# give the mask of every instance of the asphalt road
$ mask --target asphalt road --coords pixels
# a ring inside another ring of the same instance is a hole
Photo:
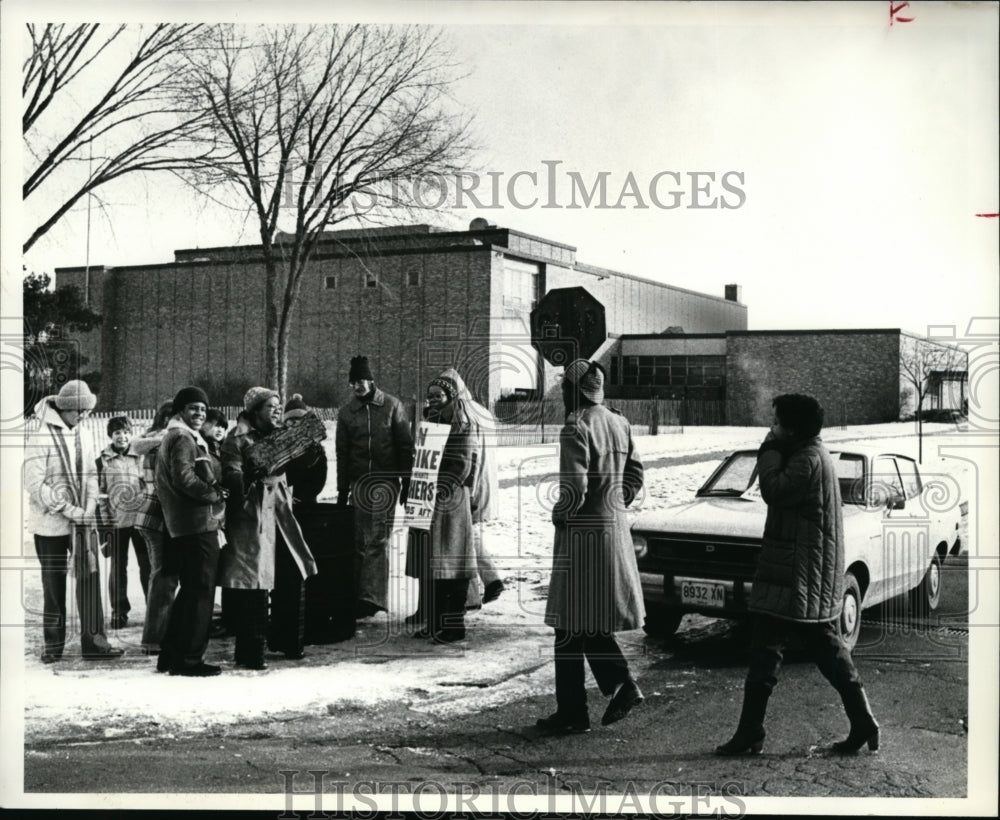
[[[344,792],[364,808],[373,792],[408,794],[417,789],[436,806],[441,792],[490,796],[497,808],[507,811],[509,795],[580,795],[576,808],[593,808],[600,793],[658,795],[660,811],[669,812],[670,795],[712,794],[738,813],[743,797],[964,797],[967,789],[968,631],[963,625],[968,607],[967,567],[963,558],[945,566],[942,604],[929,621],[917,622],[896,605],[867,611],[855,657],[883,732],[881,751],[844,758],[829,756],[825,747],[847,733],[847,722],[835,693],[802,654],[790,651],[769,710],[764,754],[753,758],[717,758],[711,750],[730,736],[737,720],[747,657],[744,632],[729,623],[689,615],[672,641],[664,643],[635,632],[623,635],[646,699],[625,721],[603,729],[598,723],[605,704],[590,683],[592,733],[558,738],[540,736],[534,720],[554,710],[552,693],[530,695],[498,707],[453,717],[444,712],[415,712],[404,701],[374,710],[354,709],[241,724],[208,735],[71,738],[33,742],[25,748],[25,792],[63,792],[274,794],[276,807],[287,790],[312,794],[320,777],[324,787],[323,810],[335,811]],[[476,695],[455,689],[456,700]]]

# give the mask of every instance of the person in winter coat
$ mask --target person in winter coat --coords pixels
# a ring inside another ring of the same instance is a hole
[[[159,655],[169,619],[169,615],[179,584],[177,565],[173,554],[166,549],[168,537],[163,519],[162,507],[157,496],[155,474],[157,453],[166,433],[166,428],[173,415],[173,401],[169,400],[160,406],[150,426],[143,435],[133,439],[130,449],[142,458],[142,495],[134,526],[146,543],[150,567],[142,641],[143,652],[148,655]],[[167,671],[165,655],[162,664],[158,664],[159,671]]]
[[[328,463],[325,451],[321,443],[316,442],[308,451],[288,464],[285,471],[285,476],[295,504],[314,504],[325,487],[328,471]],[[296,393],[286,404],[282,418],[284,424],[294,424],[310,411],[300,394]]]
[[[476,561],[472,530],[471,491],[476,481],[477,435],[473,424],[458,394],[457,382],[445,376],[432,379],[427,391],[426,419],[431,422],[450,425],[451,429],[441,457],[434,495],[435,503],[429,530],[410,528],[406,566],[406,574],[424,583],[428,625],[414,634],[415,638],[431,639],[437,643],[453,643],[466,637],[464,621],[466,597],[470,580],[476,576]]]
[[[774,425],[759,449],[757,467],[761,495],[768,507],[759,560],[748,607],[754,613],[750,662],[744,686],[743,704],[736,734],[726,743],[716,747],[717,755],[760,753],[765,735],[763,723],[769,697],[775,686],[785,646],[794,635],[800,637],[823,675],[840,694],[851,726],[848,738],[833,745],[837,753],[856,753],[866,742],[872,751],[878,748],[879,730],[850,654],[840,638],[836,623],[842,608],[844,576],[844,551],[842,501],[835,465],[819,436],[825,414],[814,397],[787,393],[773,399]]]
[[[559,494],[551,516],[556,529],[545,621],[555,629],[554,659],[557,712],[536,722],[539,729],[549,733],[589,732],[590,724],[584,680],[584,661],[586,657],[602,694],[611,699],[601,721],[606,726],[624,718],[643,698],[613,633],[641,627],[645,615],[639,575],[625,511],[642,488],[644,474],[628,421],[619,413],[603,406],[604,371],[597,364],[579,358],[566,367],[561,388],[568,419],[560,434]]]
[[[351,360],[349,380],[355,396],[339,411],[335,438],[337,473],[338,505],[350,504],[355,510],[355,588],[357,592],[357,617],[362,618],[387,610],[389,569],[388,548],[389,531],[402,480],[409,476],[412,464],[413,444],[410,422],[401,401],[377,388],[367,358],[359,355]]]
[[[40,425],[26,443],[23,484],[29,498],[29,523],[42,572],[44,627],[44,647],[41,658],[44,663],[60,662],[64,653],[66,637],[66,584],[70,556],[73,556],[77,603],[81,627],[81,646],[83,657],[88,660],[108,660],[120,658],[124,651],[110,646],[106,637],[101,599],[98,550],[95,525],[98,489],[93,452],[87,453],[86,437],[81,435],[80,423],[95,407],[96,399],[84,381],[72,380],[64,384],[57,395],[45,397],[33,409]]]
[[[465,607],[474,608],[480,604],[488,604],[499,598],[505,588],[492,556],[483,541],[483,524],[493,519],[498,501],[499,491],[495,449],[497,445],[496,434],[496,419],[488,409],[474,400],[465,382],[454,368],[448,368],[440,374],[454,381],[458,388],[458,397],[464,404],[477,432],[477,473],[471,496],[474,546],[477,562],[477,574],[483,585],[483,591],[480,597],[478,581],[474,578],[470,585]]]
[[[215,590],[215,580],[219,557],[221,520],[218,508],[224,497],[217,475],[210,482],[205,480],[205,467],[212,464],[207,445],[199,433],[209,404],[207,395],[200,387],[190,386],[180,390],[173,401],[174,416],[170,420],[156,459],[156,487],[169,539],[166,549],[176,559],[180,589],[171,609],[158,663],[158,671],[166,670],[172,675],[203,677],[218,675],[222,668],[204,662],[203,657],[208,644]]]
[[[127,587],[128,567],[128,548],[131,541],[139,565],[140,581],[144,599],[147,595],[150,570],[150,560],[145,540],[134,528],[137,509],[142,500],[142,458],[131,450],[132,424],[128,416],[116,416],[109,420],[107,430],[111,442],[96,459],[99,487],[98,517],[102,524],[111,528],[110,540],[105,549],[105,555],[110,558],[109,595],[112,608],[111,627],[119,630],[127,625],[130,606]]]
[[[251,387],[244,396],[244,407],[222,447],[223,481],[230,494],[226,515],[226,546],[223,551],[220,570],[220,585],[234,590],[229,599],[237,606],[233,616],[236,627],[235,664],[250,669],[265,669],[264,645],[296,661],[304,656],[304,579],[316,574],[316,564],[292,512],[292,499],[284,474],[258,474],[251,471],[247,458],[248,449],[274,430],[281,415],[281,404],[277,393],[265,387]],[[273,589],[270,627],[268,620],[268,594]]]

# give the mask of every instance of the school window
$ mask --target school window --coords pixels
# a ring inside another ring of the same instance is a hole
[[[377,288],[378,284],[377,278],[375,274],[368,271],[365,275],[365,288]]]
[[[621,384],[637,386],[722,387],[725,381],[725,358],[720,356],[627,356],[620,359]]]
[[[325,289],[336,289],[337,285],[337,279],[336,275],[329,275],[325,277]]]
[[[420,285],[420,274],[419,270],[409,270],[406,275],[406,286],[415,287]]]

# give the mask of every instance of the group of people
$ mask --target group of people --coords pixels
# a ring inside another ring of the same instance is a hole
[[[45,620],[43,662],[59,661],[65,647],[65,588],[70,556],[75,566],[83,657],[94,661],[122,656],[106,638],[93,521],[109,532],[111,623],[115,629],[127,625],[127,549],[132,543],[147,604],[142,651],[157,656],[157,671],[197,677],[220,674],[221,667],[204,663],[217,585],[222,587],[223,620],[235,634],[235,666],[266,669],[265,646],[294,660],[304,656],[304,582],[318,571],[294,510],[315,502],[326,481],[326,458],[320,445],[274,473],[253,465],[247,451],[282,424],[292,424],[308,409],[298,394],[283,409],[277,392],[261,386],[249,389],[233,429],[200,387],[185,387],[159,411],[151,428],[135,438],[127,417],[112,418],[108,425],[109,445],[88,468],[78,425],[97,403],[84,382],[71,381],[35,407],[40,426],[29,445],[24,472],[35,544],[42,569]],[[566,420],[560,436],[559,493],[551,515],[556,534],[545,620],[554,630],[556,712],[536,722],[542,732],[564,734],[590,731],[584,661],[608,703],[601,721],[605,726],[623,719],[644,700],[614,633],[642,627],[645,611],[626,510],[643,489],[643,468],[627,419],[603,403],[605,376],[600,364],[581,359],[567,365],[561,384]],[[755,620],[742,712],[734,738],[715,749],[721,755],[758,753],[764,741],[763,718],[787,642],[798,636],[813,651],[820,670],[840,694],[851,725],[850,735],[834,747],[844,753],[878,748],[879,730],[854,664],[837,631],[844,570],[842,510],[835,468],[819,437],[824,413],[814,398],[795,394],[776,397],[774,426],[759,449],[758,470],[762,496],[768,507],[759,566],[749,606]],[[475,401],[458,373],[449,369],[429,382],[423,417],[449,429],[440,459],[430,529],[409,529],[405,573],[418,580],[419,604],[407,622],[417,627],[414,637],[445,645],[465,640],[465,609],[495,600],[505,587],[482,542],[481,525],[495,513],[497,491],[491,413]],[[388,609],[388,542],[395,506],[407,493],[414,452],[413,430],[402,402],[377,387],[366,357],[352,358],[348,380],[355,395],[337,416],[337,505],[354,509],[354,617],[364,620]]]

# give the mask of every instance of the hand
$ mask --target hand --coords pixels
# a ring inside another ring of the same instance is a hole
[[[101,547],[101,551],[102,555],[106,558],[110,557],[111,553],[111,543],[110,539],[104,542]]]
[[[408,476],[401,479],[401,488],[400,499],[403,504],[406,500],[408,498],[410,482],[410,477]]]

